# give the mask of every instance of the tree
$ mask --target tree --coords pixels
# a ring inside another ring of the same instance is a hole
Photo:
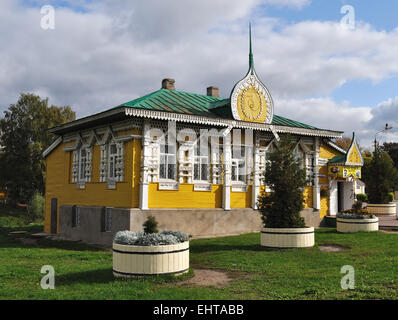
[[[343,137],[341,138],[336,140],[335,143],[337,145],[342,148],[342,149],[347,150],[349,149],[351,145],[352,139],[348,137]],[[358,144],[360,151],[362,151],[362,149],[360,145]]]
[[[0,137],[0,143],[3,147],[3,153],[0,159],[0,179],[7,188],[10,201],[15,203],[20,202],[27,203],[31,198],[35,192],[44,193],[44,183],[45,163],[41,153],[54,141],[55,136],[48,131],[49,128],[56,126],[75,119],[75,114],[69,106],[59,107],[48,104],[48,99],[42,99],[38,96],[33,94],[21,94],[17,104],[11,104],[5,114],[4,118],[0,120],[0,130],[2,133]]]
[[[398,143],[387,143],[387,142],[383,144],[382,149],[384,151],[388,153],[392,159],[394,163],[394,165],[398,170]]]
[[[336,140],[335,143],[340,147],[345,150],[348,150],[351,145],[352,139],[348,137],[343,137],[341,138]]]
[[[296,158],[294,154],[295,144],[289,134],[282,138],[277,149],[268,154],[268,164],[265,173],[265,184],[271,188],[271,193],[261,193],[258,199],[258,205],[264,225],[271,228],[294,228],[305,227],[305,223],[300,213],[304,207],[304,199],[303,192],[307,183],[305,170],[301,166],[301,159]]]
[[[398,186],[398,170],[394,166],[393,161],[387,152],[383,152],[377,147],[371,159],[366,159],[362,171],[362,179],[366,184],[366,188],[369,203],[376,204],[384,204],[389,203],[389,193],[393,190],[395,186]]]

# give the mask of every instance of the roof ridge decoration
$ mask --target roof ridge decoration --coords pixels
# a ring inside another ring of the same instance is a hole
[[[345,154],[333,157],[334,158],[330,159],[328,163],[331,165],[335,165],[354,166],[363,166],[364,162],[363,158],[356,140],[355,133],[354,131],[353,134],[351,144],[348,150]]]
[[[346,165],[357,166],[362,166],[364,162],[363,158],[356,140],[355,133],[354,131],[353,134],[351,144],[347,152],[346,157]]]
[[[233,89],[230,96],[232,114],[235,120],[271,124],[273,119],[273,111],[274,107],[272,98],[268,89],[261,81],[256,73],[254,66],[254,61],[252,49],[252,45],[251,24],[249,24],[249,69],[245,77],[236,84]]]

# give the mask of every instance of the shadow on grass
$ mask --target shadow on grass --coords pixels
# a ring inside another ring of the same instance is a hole
[[[114,277],[112,269],[99,269],[80,272],[70,273],[62,275],[56,276],[56,286],[66,286],[70,285],[74,283],[97,284],[104,284],[112,282],[144,282],[160,284],[170,283],[174,283],[187,280],[194,276],[194,272],[192,268],[188,272],[182,275],[176,276],[171,274],[161,275],[154,275],[138,276],[127,278],[120,278]]]
[[[229,245],[225,244],[200,244],[196,245],[191,245],[190,248],[190,252],[193,253],[200,253],[216,251],[253,251],[255,252],[276,251],[281,249],[270,248],[264,247],[259,244],[257,245],[245,245],[233,244]]]
[[[99,284],[104,284],[115,281],[113,274],[112,269],[98,269],[96,270],[92,270],[80,272],[71,273],[60,275],[56,275],[55,280],[57,286],[66,286],[70,285],[74,283]]]
[[[42,238],[37,238],[31,235],[42,231],[42,226],[26,226],[24,227],[12,228],[8,228],[0,227],[0,248],[37,248],[70,250],[79,251],[89,251],[93,252],[104,251],[107,249],[101,247],[89,245],[85,244],[81,242],[61,240],[53,240]],[[35,239],[38,241],[33,244],[23,244],[18,238],[24,238]],[[11,235],[9,234],[14,231],[26,231],[26,233],[22,234]]]

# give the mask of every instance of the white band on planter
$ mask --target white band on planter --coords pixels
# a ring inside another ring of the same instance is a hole
[[[375,218],[367,219],[351,219],[337,218],[336,220],[336,224],[337,232],[346,233],[351,233],[365,231],[378,231],[379,229],[379,220],[376,216]]]
[[[396,214],[396,204],[394,203],[390,203],[386,204],[367,204],[367,208],[366,208],[369,212],[370,213],[376,215],[391,215],[391,216]]]
[[[307,228],[263,228],[261,232],[261,245],[266,247],[279,248],[295,248],[310,247],[314,246],[314,227],[309,227]]]
[[[138,246],[124,245],[113,243],[113,272],[116,277],[123,277],[162,274],[178,274],[186,272],[189,270],[189,241],[187,241],[179,244],[155,246]]]

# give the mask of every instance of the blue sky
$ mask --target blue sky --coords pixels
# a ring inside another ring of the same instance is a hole
[[[309,20],[332,21],[340,21],[344,15],[340,11],[342,6],[347,5],[353,6],[355,10],[355,17],[357,22],[364,22],[370,25],[377,30],[382,31],[390,31],[398,27],[398,1],[394,0],[373,1],[365,0],[352,0],[348,1],[344,0],[312,0],[311,4],[300,9],[294,8],[278,7],[267,5],[263,5],[265,17],[278,17],[288,24],[292,24]],[[375,105],[387,97],[391,97],[398,94],[398,76],[391,76],[393,77],[377,82],[363,79],[350,81],[333,91],[331,97],[337,102],[349,101],[351,106],[356,106]]]
[[[248,66],[248,22],[252,21],[254,58],[256,71],[273,96],[276,114],[326,129],[343,130],[349,137],[354,130],[362,145],[370,145],[374,134],[387,122],[398,128],[398,1],[330,0],[130,0],[1,0],[0,5],[0,44],[2,48],[0,55],[0,111],[6,110],[9,105],[16,102],[21,92],[32,92],[48,98],[54,105],[71,105],[79,117],[84,117],[157,90],[162,78],[175,77],[178,90],[205,94],[206,87],[212,85],[220,86],[220,95],[228,98],[232,88],[246,73]],[[40,28],[41,6],[50,4],[55,7],[55,30],[45,31]],[[356,26],[354,30],[344,31],[340,23],[344,15],[340,11],[343,5],[352,5],[355,11]],[[398,129],[383,138],[398,141]]]

